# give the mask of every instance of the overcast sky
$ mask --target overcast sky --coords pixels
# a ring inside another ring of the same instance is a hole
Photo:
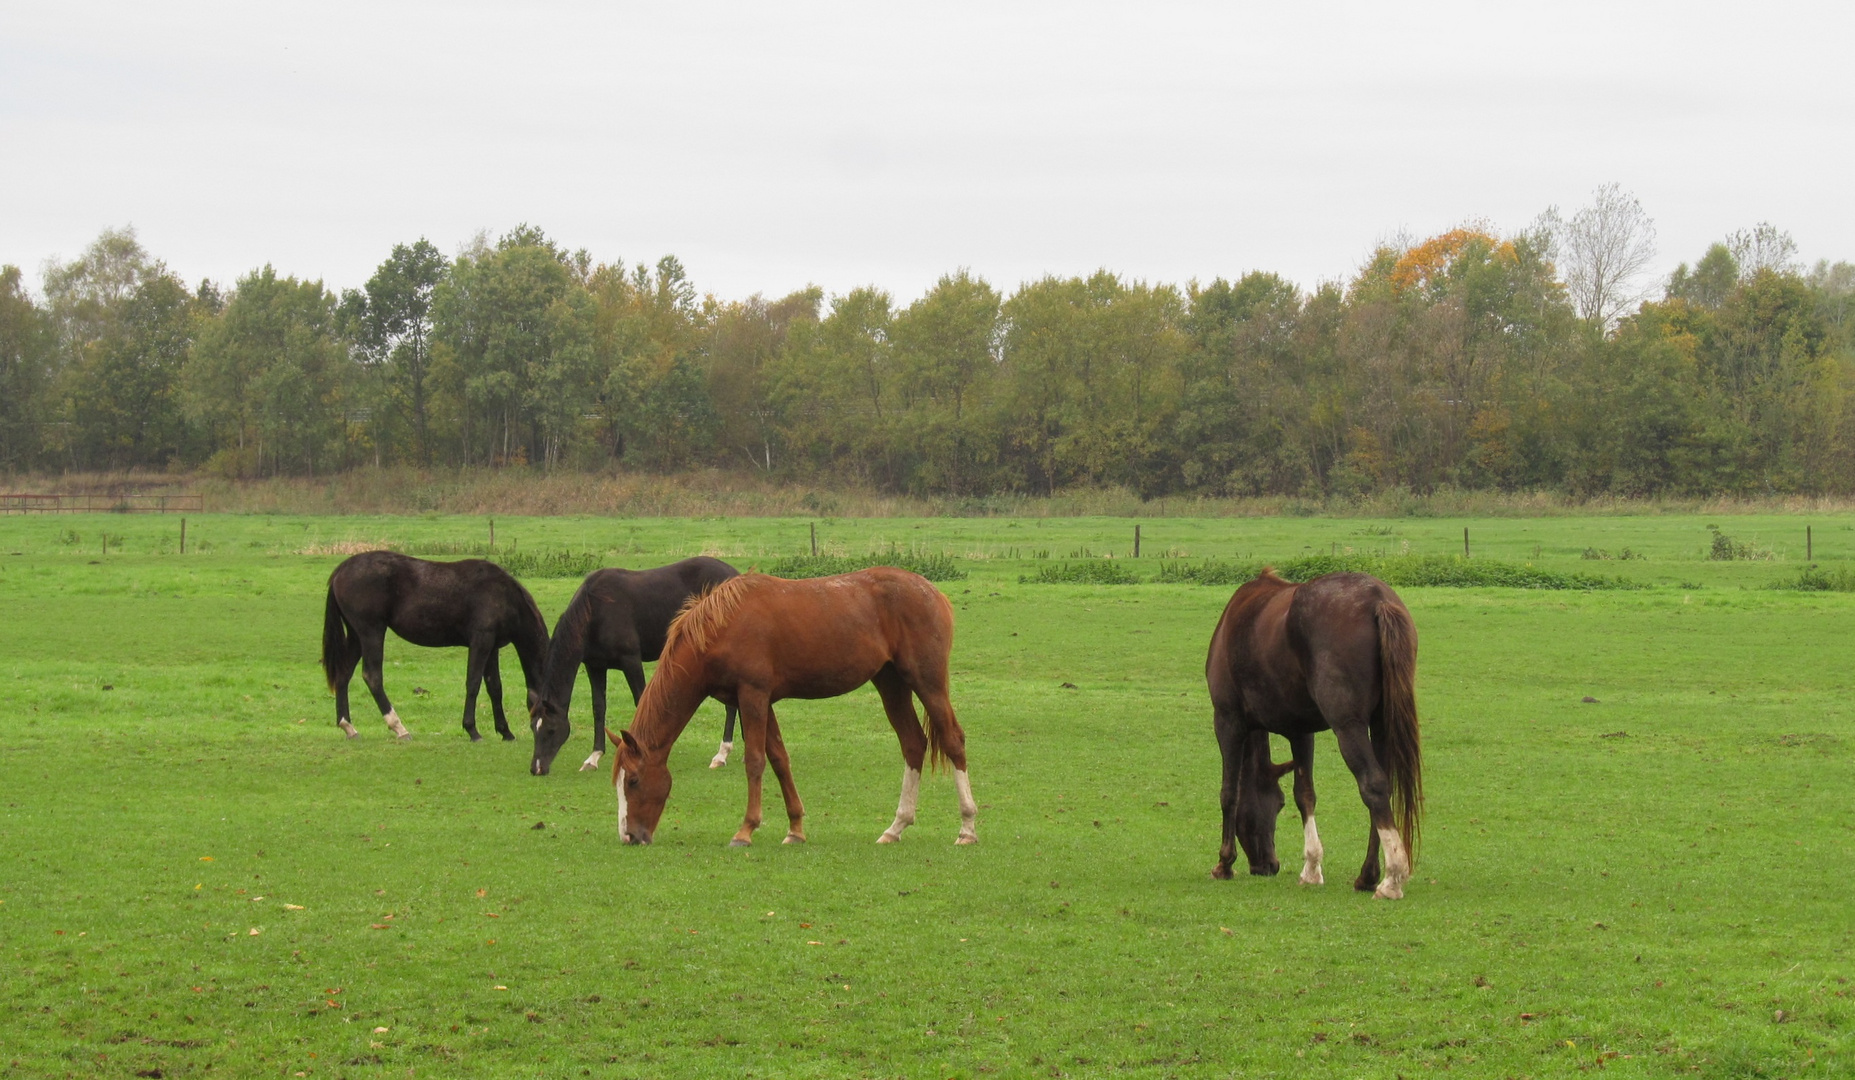
[[[1611,180],[1637,195],[1658,226],[1663,273],[1733,230],[1767,220],[1794,234],[1804,258],[1855,259],[1854,3],[1372,3],[753,4],[31,3],[0,0],[0,262],[20,264],[35,282],[47,257],[76,255],[103,227],[128,225],[181,276],[229,281],[263,263],[337,287],[361,285],[394,244],[424,236],[451,252],[475,233],[529,222],[601,261],[681,257],[699,288],[725,297],[877,283],[908,301],[945,272],[965,266],[1007,289],[1029,278],[1107,268],[1131,277],[1178,282],[1269,268],[1307,286],[1351,274],[1377,240],[1424,236],[1473,219],[1514,231],[1552,203],[1570,212]]]

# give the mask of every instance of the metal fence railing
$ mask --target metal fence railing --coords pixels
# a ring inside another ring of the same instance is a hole
[[[0,493],[0,514],[65,513],[203,513],[203,496],[197,494],[144,495],[46,494]]]

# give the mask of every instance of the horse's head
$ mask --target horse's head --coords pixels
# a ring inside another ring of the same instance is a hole
[[[531,774],[538,776],[547,775],[552,762],[569,737],[571,728],[566,709],[546,696],[531,690],[528,699],[530,722],[534,737],[534,751],[531,763]]]
[[[1279,871],[1280,865],[1276,854],[1275,837],[1277,820],[1286,803],[1279,781],[1280,777],[1294,770],[1293,761],[1273,765],[1268,758],[1266,735],[1261,740],[1261,755],[1248,761],[1240,785],[1239,803],[1236,814],[1236,836],[1249,862],[1251,875],[1272,876]]]
[[[614,736],[608,729],[608,735],[615,747],[613,781],[616,793],[619,834],[626,844],[649,844],[657,828],[672,785],[672,779],[665,762],[652,762],[627,729]]]

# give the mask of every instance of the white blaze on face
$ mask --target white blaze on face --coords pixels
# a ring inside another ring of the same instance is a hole
[[[536,734],[538,735],[544,722],[544,717],[536,716],[533,727]]]
[[[627,803],[625,791],[626,771],[622,768],[616,771],[615,786],[618,828],[621,840],[626,838],[627,814]]]
[[[1401,835],[1394,829],[1379,829],[1378,833],[1384,852],[1385,862],[1384,875],[1375,893],[1378,898],[1395,899],[1403,898],[1403,884],[1408,880],[1410,872],[1408,857],[1403,845]]]
[[[1324,853],[1318,834],[1314,816],[1310,815],[1304,822],[1304,868],[1299,879],[1303,884],[1318,885],[1325,883],[1321,865]]]

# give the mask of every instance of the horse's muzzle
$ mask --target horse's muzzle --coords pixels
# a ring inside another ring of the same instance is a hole
[[[531,761],[531,774],[537,776],[544,776],[549,774],[550,764],[541,760],[540,758],[536,758]]]

